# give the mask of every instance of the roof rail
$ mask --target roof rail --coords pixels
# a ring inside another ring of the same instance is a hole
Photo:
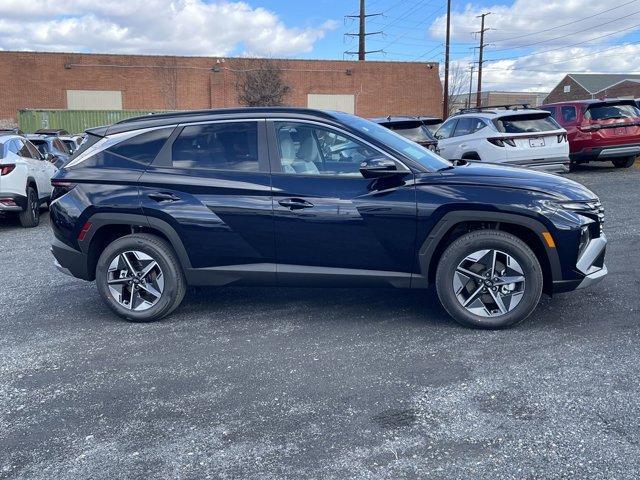
[[[510,110],[527,109],[531,108],[528,103],[518,103],[514,104],[496,105],[476,107],[464,108],[460,109],[457,113],[459,114],[468,113],[476,113],[481,112],[485,110],[498,109]]]

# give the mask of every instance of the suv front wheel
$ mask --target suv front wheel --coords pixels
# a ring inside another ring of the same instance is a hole
[[[518,238],[508,233],[495,230],[481,230],[466,234],[454,241],[444,252],[439,262],[436,274],[436,287],[439,299],[446,310],[455,320],[463,325],[484,328],[504,328],[520,322],[532,313],[540,298],[543,286],[543,274],[536,256],[526,244]]]
[[[161,238],[151,234],[137,233],[119,238],[107,246],[100,256],[96,268],[96,281],[99,293],[105,302],[115,313],[133,322],[146,322],[158,320],[172,312],[181,302],[186,292],[186,283],[181,267],[171,246]]]

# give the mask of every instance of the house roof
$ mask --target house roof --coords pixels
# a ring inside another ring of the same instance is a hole
[[[627,80],[637,81],[640,82],[640,74],[577,74],[571,73],[567,75],[578,83],[590,93],[596,93],[621,82]]]

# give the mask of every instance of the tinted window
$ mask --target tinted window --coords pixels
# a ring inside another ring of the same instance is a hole
[[[609,104],[600,105],[590,106],[585,113],[585,118],[595,120],[621,119],[626,118],[633,118],[640,117],[640,111],[635,106],[628,104],[613,105]]]
[[[373,158],[379,158],[385,155],[352,138],[347,137],[335,131],[300,123],[276,122],[277,141],[282,171],[291,174],[332,175],[344,175],[361,177],[359,168],[362,161]]]
[[[174,167],[185,168],[202,168],[237,171],[259,171],[257,122],[231,122],[186,126],[172,144],[172,159]]]
[[[44,155],[49,152],[48,143],[44,140],[43,140],[34,139],[30,141],[35,145],[42,155]]]
[[[459,136],[472,134],[486,126],[480,119],[471,117],[464,117],[459,119],[455,129],[454,136]]]
[[[452,136],[453,130],[457,122],[457,119],[447,120],[436,132],[436,139],[444,139],[448,138]]]
[[[541,113],[539,114],[528,114],[509,116],[494,120],[497,128],[500,132],[507,133],[531,133],[548,131],[552,131],[561,128],[555,120],[547,113]]]
[[[92,156],[82,163],[83,166],[96,167],[127,168],[142,168],[149,164],[153,161],[168,138],[173,131],[173,127],[169,127],[150,131],[130,138]]]
[[[550,107],[540,107],[541,110],[544,110],[550,112],[551,116],[555,117],[556,115],[556,107],[552,106]]]
[[[562,122],[564,123],[568,123],[575,122],[577,117],[576,108],[573,106],[562,106],[561,109],[561,114]]]
[[[384,125],[388,128],[396,132],[406,138],[415,142],[427,142],[435,140],[429,130],[419,121],[417,122],[401,122]]]
[[[19,154],[18,153],[20,147],[18,142],[16,141],[18,140],[10,140],[7,147],[7,151],[15,154]]]
[[[29,141],[25,141],[25,143],[27,147],[28,148],[32,158],[41,160],[43,158],[42,157],[40,153],[36,147]]]
[[[26,158],[31,158],[31,154],[26,144],[21,140],[16,140],[19,146],[18,155],[19,155]]]

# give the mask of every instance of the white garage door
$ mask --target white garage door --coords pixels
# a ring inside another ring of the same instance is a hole
[[[71,110],[122,110],[122,91],[104,91],[82,90],[67,90],[67,108]]]
[[[355,111],[355,96],[346,94],[308,94],[307,105],[309,108],[340,111],[353,114]]]

